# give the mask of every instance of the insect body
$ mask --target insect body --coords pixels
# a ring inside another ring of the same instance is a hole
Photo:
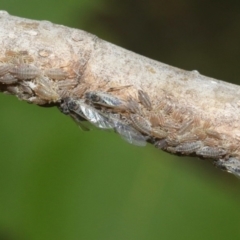
[[[17,82],[19,80],[12,75],[8,73],[6,74],[1,77],[0,78],[0,82],[4,84],[12,84]]]
[[[150,99],[147,93],[141,90],[138,90],[138,98],[139,100],[142,104],[147,110],[151,110],[152,108]]]
[[[10,69],[9,72],[12,74],[17,78],[21,80],[32,79],[33,79],[40,75],[40,71],[37,67],[33,65],[23,64],[19,64]]]
[[[68,98],[66,102],[67,104],[68,109],[72,112],[73,112],[79,116],[87,120],[97,127],[100,128],[105,129],[109,129],[113,128],[113,127],[106,117],[102,115],[99,111],[85,103],[84,100],[75,100],[71,98]]]
[[[221,159],[215,162],[215,164],[218,168],[222,168],[221,169],[233,174],[238,177],[240,177],[240,160],[233,157],[232,157],[227,160],[223,159]]]
[[[11,65],[9,64],[4,64],[0,65],[0,76],[4,75],[4,74],[8,73],[9,69],[10,71]]]
[[[51,68],[53,69],[49,69],[45,71],[45,75],[52,79],[57,80],[62,80],[66,79],[68,75],[67,74],[67,73],[60,68]]]
[[[212,147],[207,146],[203,147],[196,151],[196,154],[206,158],[218,158],[226,154],[227,153],[226,150],[225,150],[221,148],[213,147]]]
[[[133,126],[139,131],[147,135],[150,135],[151,131],[151,126],[150,122],[139,115],[135,114],[130,114],[130,118],[132,121]]]
[[[181,152],[183,154],[190,154],[194,152],[201,147],[202,147],[202,142],[200,141],[195,141],[197,142],[193,142],[183,143],[175,147],[176,152]]]
[[[108,107],[118,107],[123,106],[123,101],[116,97],[106,93],[94,91],[90,92],[88,92],[85,94],[86,98],[92,102],[93,103]]]
[[[141,146],[146,146],[146,137],[141,134],[141,133],[131,126],[128,122],[121,120],[119,115],[117,114],[110,114],[109,113],[108,118],[114,129],[123,139],[130,143],[134,145]]]

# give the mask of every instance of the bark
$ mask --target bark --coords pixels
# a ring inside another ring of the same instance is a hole
[[[190,155],[213,160],[217,166],[236,175],[240,175],[240,151],[239,147],[240,135],[240,87],[236,85],[204,76],[195,70],[191,71],[182,70],[147,58],[104,41],[89,33],[44,21],[36,21],[12,16],[4,11],[0,11],[0,92],[16,95],[20,99],[33,104],[44,106],[57,106],[64,113],[69,115],[80,124],[86,119],[99,128],[112,128],[130,143],[142,146],[148,142],[165,151],[179,155]]]

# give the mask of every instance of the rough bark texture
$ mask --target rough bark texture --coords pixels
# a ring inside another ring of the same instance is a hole
[[[0,91],[12,94],[30,103],[46,106],[57,106],[63,113],[68,114],[80,124],[86,120],[100,128],[112,128],[130,143],[143,146],[148,142],[163,150],[180,155],[191,155],[203,158],[213,159],[217,166],[236,175],[240,175],[240,151],[239,147],[240,135],[240,87],[235,85],[201,75],[196,71],[185,71],[147,58],[126,50],[102,40],[93,35],[83,31],[53,24],[47,21],[36,21],[11,16],[6,12],[0,11]]]

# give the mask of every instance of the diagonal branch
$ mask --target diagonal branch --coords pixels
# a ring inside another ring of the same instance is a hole
[[[100,39],[93,35],[83,31],[53,24],[47,21],[35,21],[12,16],[4,11],[0,11],[0,92],[12,94],[27,102],[43,106],[56,106],[64,113],[69,115],[80,124],[86,120],[99,128],[108,128],[113,129],[129,142],[143,147],[148,142],[165,151],[179,155],[191,155],[203,158],[212,159],[217,166],[236,175],[240,175],[240,151],[239,147],[240,137],[240,87],[232,84],[201,75],[196,71],[185,71],[147,58],[126,50]]]

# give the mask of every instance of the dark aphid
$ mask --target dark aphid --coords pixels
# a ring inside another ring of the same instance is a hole
[[[240,176],[240,160],[233,157],[229,158],[228,160],[224,159],[220,159],[214,163],[215,165],[216,166],[221,169],[233,174],[239,178]]]
[[[67,78],[68,76],[68,75],[63,69],[59,68],[53,68],[45,70],[45,72],[44,72],[46,76],[52,79],[57,80],[63,80]]]
[[[18,64],[20,65],[16,65],[9,70],[9,72],[15,76],[17,78],[21,80],[24,80],[33,79],[40,75],[40,69],[33,65],[23,64]]]
[[[130,118],[132,121],[133,126],[139,131],[147,135],[150,135],[152,129],[151,126],[150,122],[144,118],[137,114],[130,114]]]
[[[168,145],[167,141],[165,140],[167,139],[160,139],[162,140],[158,140],[158,141],[154,143],[154,146],[159,149],[166,149]]]
[[[226,155],[227,151],[221,148],[216,147],[212,147],[207,146],[203,147],[196,151],[196,154],[205,158],[215,158],[213,159],[219,158],[225,155]]]
[[[99,128],[105,129],[109,129],[113,128],[112,124],[110,123],[109,123],[108,119],[99,112],[99,111],[85,103],[84,100],[74,100],[70,98],[69,99],[67,103],[68,109],[73,112],[74,112],[81,117],[87,120],[94,125]]]
[[[176,152],[179,152],[183,154],[190,154],[196,152],[196,150],[197,150],[202,147],[202,143],[201,141],[197,141],[195,142],[191,142],[183,143],[175,147]]]
[[[141,103],[147,110],[151,110],[152,108],[151,102],[149,97],[147,93],[148,92],[141,91],[143,90],[138,90],[138,98]]]
[[[98,104],[103,106],[110,107],[114,108],[123,107],[123,101],[116,97],[106,93],[94,91],[90,92],[87,92],[85,95],[86,99],[87,99],[91,102],[95,104]]]

